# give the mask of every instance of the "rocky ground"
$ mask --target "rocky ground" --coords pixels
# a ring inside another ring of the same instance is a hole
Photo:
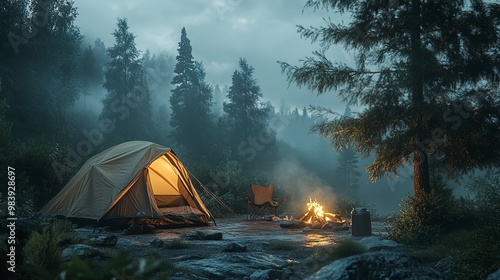
[[[425,264],[410,255],[406,247],[385,238],[386,233],[383,222],[372,222],[372,237],[353,237],[350,230],[334,230],[284,228],[280,227],[281,221],[247,220],[234,218],[217,220],[217,225],[196,228],[190,227],[171,229],[157,229],[148,234],[126,235],[121,231],[110,231],[99,229],[93,232],[94,228],[77,228],[76,231],[81,238],[82,244],[72,244],[63,251],[63,258],[69,260],[73,254],[98,259],[103,257],[108,259],[112,252],[126,250],[133,258],[163,258],[172,262],[179,271],[169,279],[177,280],[246,279],[252,280],[283,279],[293,280],[298,279],[420,279],[456,279],[453,273],[453,261],[450,256],[434,264]],[[352,239],[363,245],[369,252],[345,258],[329,263],[314,260],[311,256],[321,250],[333,246],[343,239]],[[185,248],[168,248],[164,243],[174,240],[190,245]],[[490,276],[487,280],[499,279],[500,270]],[[111,243],[111,247],[98,246],[100,242]],[[84,244],[95,244],[90,246]]]
[[[335,231],[316,229],[311,230],[280,228],[281,221],[247,220],[235,218],[217,219],[217,225],[196,228],[156,229],[152,233],[136,235],[124,235],[122,231],[107,231],[100,228],[93,233],[93,228],[76,228],[77,233],[85,238],[97,237],[102,238],[112,235],[117,236],[116,249],[129,251],[132,257],[150,257],[153,253],[173,261],[177,266],[193,272],[193,276],[183,274],[173,279],[241,279],[255,275],[250,279],[267,279],[264,277],[256,278],[259,273],[267,273],[272,270],[276,273],[286,274],[289,279],[304,279],[320,268],[313,264],[306,267],[298,265],[322,248],[334,245],[340,240],[347,238],[361,239],[363,237],[352,237],[350,230],[343,230]],[[175,239],[184,239],[191,246],[183,249],[168,249],[157,245],[164,241]],[[222,238],[218,240],[196,240],[196,232],[206,234],[222,234]],[[384,235],[385,231],[382,223],[373,222],[373,234],[378,235]],[[301,267],[300,271],[291,271],[292,267]],[[236,252],[239,248],[244,251]]]

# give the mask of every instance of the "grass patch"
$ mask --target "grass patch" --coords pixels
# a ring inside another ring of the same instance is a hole
[[[336,259],[344,258],[347,257],[364,253],[367,251],[365,247],[359,243],[353,240],[349,239],[346,239],[342,240],[333,248],[333,252],[332,256]]]
[[[278,250],[287,251],[294,250],[296,249],[296,245],[295,243],[291,241],[281,240],[271,240],[270,239],[269,244],[270,249],[274,250]]]
[[[454,268],[457,279],[483,279],[498,268],[500,264],[500,256],[497,254],[500,247],[497,240],[495,240],[480,230],[474,229],[459,230],[440,235],[436,242],[428,246],[424,247],[413,248],[411,254],[416,257],[427,263],[434,263],[450,255],[455,262]]]
[[[176,273],[176,272],[181,271],[180,269],[176,268],[174,264],[170,261],[166,259],[162,258],[158,261],[158,259],[154,260],[155,259],[147,259],[151,262],[157,261],[158,265],[158,269],[159,270],[155,271],[154,275],[151,279],[155,280],[158,279],[158,280],[163,279],[168,279]]]
[[[416,249],[411,252],[411,256],[412,255],[427,263],[436,262],[444,258],[448,255],[449,255],[449,248],[443,246],[439,244],[435,245],[434,245],[424,248]]]
[[[349,239],[344,239],[337,244],[329,248],[325,248],[319,251],[313,255],[307,260],[305,264],[309,267],[321,267],[326,264],[339,259],[344,258],[355,255],[361,254],[367,252],[367,250],[364,246],[353,240]]]
[[[187,242],[187,241],[180,239],[172,239],[164,242],[164,247],[167,249],[185,249],[190,247],[190,243]]]
[[[417,247],[412,250],[412,255],[420,259],[424,262],[435,262],[447,256],[454,255],[455,257],[459,257],[460,253],[469,250],[469,249],[477,247],[477,237],[479,233],[477,230],[459,230],[451,232],[442,235],[437,238],[436,242],[428,246],[424,247]]]

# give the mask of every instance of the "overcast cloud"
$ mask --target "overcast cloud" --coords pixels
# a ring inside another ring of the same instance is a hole
[[[331,12],[307,10],[303,11],[305,0],[213,0],[208,1],[194,0],[147,0],[143,1],[133,0],[74,0],[79,12],[76,22],[87,42],[91,43],[97,38],[101,38],[109,48],[114,42],[111,34],[116,27],[117,18],[127,18],[131,32],[136,36],[137,48],[144,52],[148,48],[153,54],[163,50],[176,56],[181,28],[185,27],[192,46],[195,60],[202,61],[207,73],[207,82],[222,85],[230,85],[232,72],[237,68],[238,59],[243,56],[255,69],[255,77],[260,86],[265,100],[270,100],[277,108],[283,98],[292,108],[313,105],[320,105],[328,107],[342,113],[346,104],[341,104],[334,93],[327,93],[319,97],[305,88],[299,89],[292,84],[289,88],[285,76],[281,72],[277,59],[299,66],[299,61],[320,47],[300,38],[295,25],[314,26],[323,25],[323,17],[330,17],[333,21],[340,22],[340,15]],[[351,57],[339,47],[335,46],[329,50],[330,59],[351,64]]]

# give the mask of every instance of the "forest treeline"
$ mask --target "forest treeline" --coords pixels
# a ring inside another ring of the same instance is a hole
[[[350,150],[337,161],[336,153],[330,148],[328,140],[310,134],[309,129],[318,119],[310,115],[306,108],[291,108],[284,99],[278,107],[265,100],[266,92],[262,91],[254,76],[255,68],[243,57],[239,60],[228,85],[211,84],[207,80],[203,63],[192,56],[192,49],[202,42],[191,42],[186,29],[179,30],[180,36],[177,53],[172,54],[162,50],[156,53],[137,49],[135,39],[141,34],[133,34],[126,19],[118,19],[113,34],[114,41],[108,46],[99,38],[85,38],[75,22],[79,11],[72,1],[35,1],[1,1],[0,6],[0,37],[5,39],[0,42],[0,138],[1,162],[17,168],[19,189],[27,212],[36,211],[55,195],[88,158],[116,144],[133,140],[152,141],[174,149],[192,173],[234,208],[243,212],[251,183],[269,184],[274,182],[282,196],[290,175],[277,174],[278,166],[283,162],[295,162],[305,169],[303,173],[336,188],[336,192],[355,197],[359,175],[357,155]],[[6,177],[6,170],[1,170],[2,179]],[[336,178],[331,174],[337,167]]]

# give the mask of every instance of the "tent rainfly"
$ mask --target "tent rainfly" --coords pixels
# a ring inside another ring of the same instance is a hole
[[[140,212],[144,212],[146,217],[159,220],[157,224],[164,226],[189,225],[209,225],[209,219],[213,218],[201,199],[191,181],[187,171],[172,149],[151,142],[139,141],[131,141],[114,146],[90,158],[85,163],[60,192],[41,209],[40,213],[66,217],[93,220],[98,223],[117,218],[133,219]]]

